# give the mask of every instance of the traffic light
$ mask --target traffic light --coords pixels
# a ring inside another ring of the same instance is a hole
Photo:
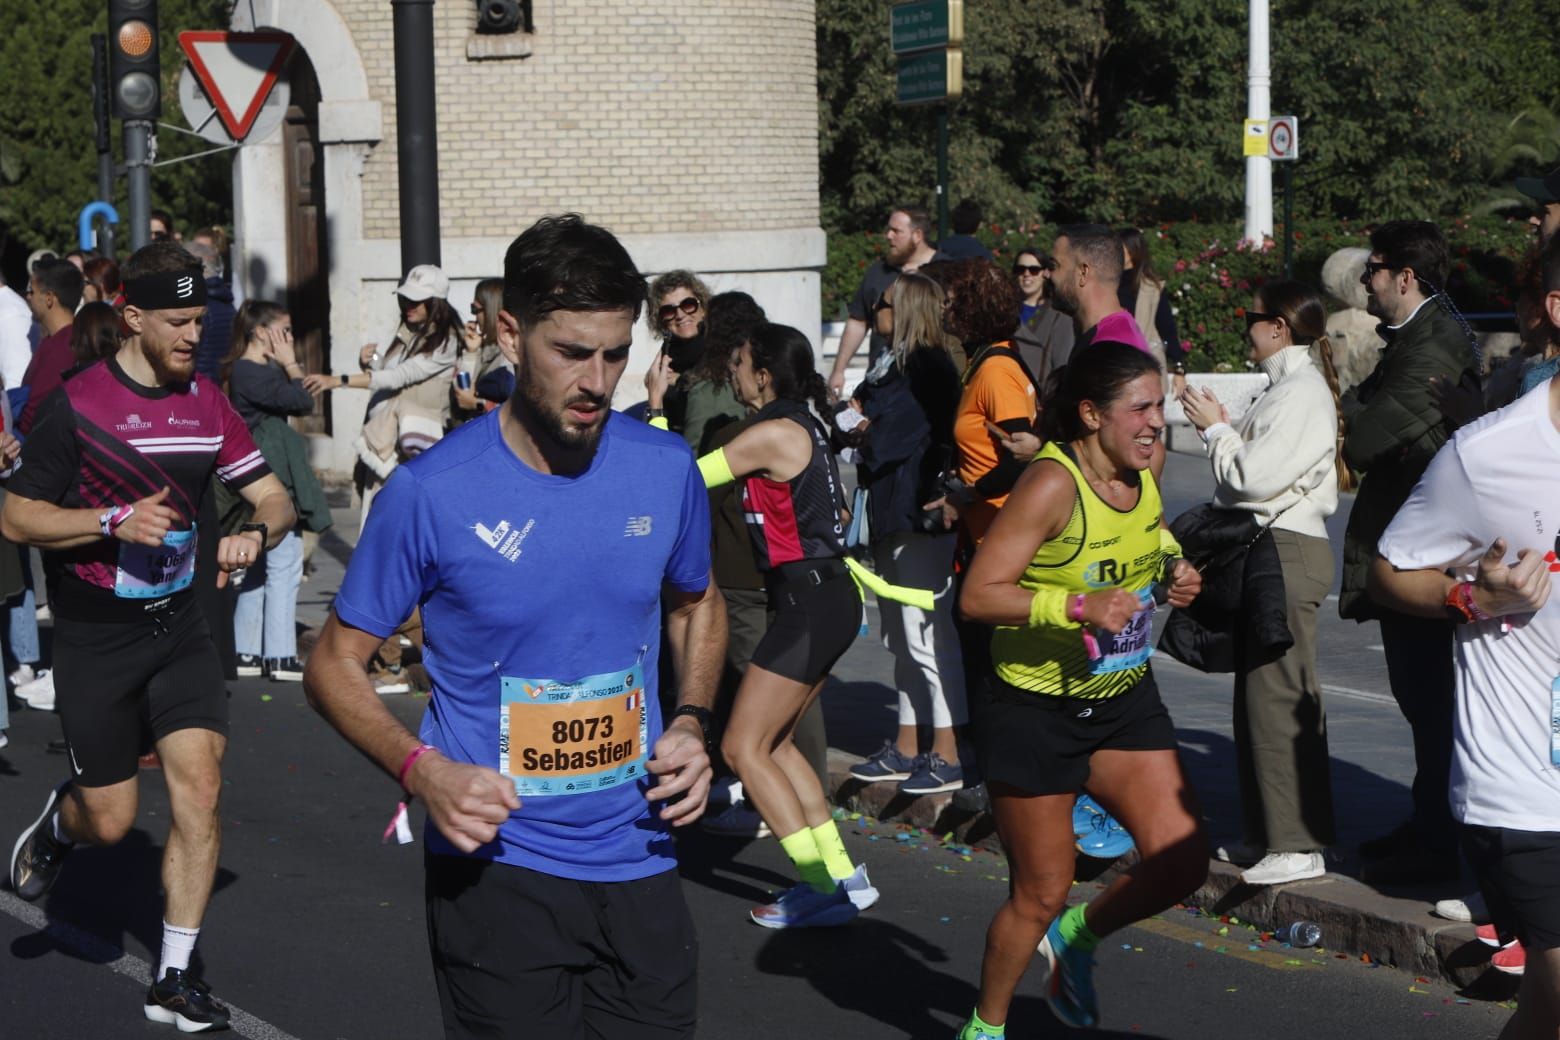
[[[109,82],[113,116],[125,120],[155,120],[161,113],[157,0],[108,0]]]

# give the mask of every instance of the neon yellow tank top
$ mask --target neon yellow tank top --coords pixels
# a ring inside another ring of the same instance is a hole
[[[1168,554],[1161,546],[1162,499],[1151,471],[1143,469],[1137,505],[1125,513],[1104,502],[1083,476],[1074,460],[1056,444],[1048,443],[1035,458],[1052,460],[1066,468],[1076,485],[1072,515],[1059,536],[1043,544],[1017,583],[1024,588],[1057,587],[1071,593],[1118,587],[1147,594],[1160,577]],[[1130,690],[1147,672],[1153,610],[1151,598],[1126,632],[1113,641],[1109,633],[1097,633],[1105,661],[1091,659],[1080,628],[996,627],[991,646],[997,676],[1012,686],[1040,694],[1095,699],[1107,699]]]

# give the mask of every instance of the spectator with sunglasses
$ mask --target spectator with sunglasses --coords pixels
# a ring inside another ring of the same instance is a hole
[[[1453,744],[1454,679],[1452,621],[1412,615],[1372,601],[1365,587],[1381,536],[1453,430],[1432,381],[1478,386],[1478,359],[1474,340],[1443,291],[1450,265],[1446,241],[1436,225],[1421,221],[1392,221],[1375,229],[1361,280],[1368,290],[1367,311],[1383,321],[1378,330],[1387,343],[1374,373],[1341,400],[1346,427],[1343,455],[1353,470],[1364,473],[1346,531],[1340,616],[1362,621],[1378,618],[1392,693],[1412,730],[1416,765],[1412,816],[1391,832],[1361,845],[1363,879],[1372,884],[1455,883],[1459,874],[1456,832],[1447,799]]]
[[[1016,254],[1012,269],[1015,282],[1022,297],[1018,327],[1013,336],[1014,344],[1038,384],[1043,387],[1049,374],[1067,364],[1074,346],[1075,331],[1072,319],[1051,305],[1052,289],[1051,276],[1056,267],[1056,261],[1037,246],[1027,245]]]
[[[651,326],[663,347],[645,377],[647,404],[646,420],[664,417],[667,428],[680,433],[686,421],[687,387],[678,387],[680,377],[698,365],[704,354],[704,333],[710,294],[707,285],[692,271],[678,269],[661,274],[650,284]]]
[[[1226,858],[1249,867],[1241,876],[1247,884],[1280,884],[1324,875],[1323,849],[1334,840],[1334,820],[1322,688],[1317,676],[1316,617],[1333,581],[1334,563],[1325,522],[1337,509],[1339,488],[1349,474],[1342,460],[1337,378],[1326,333],[1326,308],[1319,294],[1298,282],[1271,282],[1259,289],[1245,314],[1250,358],[1271,381],[1241,418],[1232,425],[1217,397],[1205,388],[1187,387],[1180,396],[1187,417],[1205,441],[1216,483],[1212,506],[1223,516],[1244,514],[1250,518],[1236,536],[1249,545],[1264,529],[1275,548],[1284,589],[1283,610],[1294,643],[1275,660],[1263,660],[1250,639],[1237,639],[1234,711],[1238,774],[1243,810],[1245,850],[1232,851]]]

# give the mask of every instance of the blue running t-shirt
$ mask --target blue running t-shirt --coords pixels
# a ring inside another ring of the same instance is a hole
[[[651,786],[644,767],[662,730],[657,687],[662,584],[693,593],[708,586],[710,529],[706,489],[682,438],[611,413],[589,469],[569,478],[538,473],[519,460],[503,441],[497,410],[464,426],[396,471],[376,498],[334,606],[343,623],[386,637],[420,604],[425,638],[424,662],[434,687],[420,737],[454,760],[495,768],[514,778],[522,806],[476,856],[579,880],[618,881],[646,877],[675,867],[674,842],[643,793]],[[431,852],[461,854],[430,825],[424,830]]]

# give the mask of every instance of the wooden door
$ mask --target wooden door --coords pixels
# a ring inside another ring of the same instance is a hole
[[[323,153],[318,134],[319,87],[312,65],[303,50],[296,50],[289,64],[290,102],[282,128],[286,183],[288,277],[286,295],[299,359],[306,373],[327,372],[330,353],[329,330],[330,310]],[[317,400],[314,414],[295,421],[295,426],[305,433],[330,433],[330,413],[323,396]]]

